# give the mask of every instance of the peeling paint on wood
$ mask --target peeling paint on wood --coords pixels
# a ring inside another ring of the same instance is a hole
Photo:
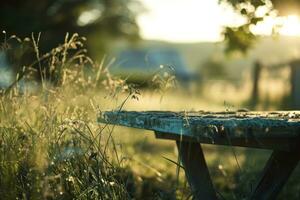
[[[164,133],[168,134],[169,139],[177,139],[180,137],[187,137],[197,142],[222,144],[229,145],[264,148],[287,150],[292,150],[297,147],[297,142],[300,135],[300,111],[292,111],[286,112],[282,111],[274,112],[206,112],[202,111],[196,112],[179,112],[157,111],[136,112],[134,111],[112,111],[103,113],[98,119],[98,122],[102,122],[106,123],[156,131],[163,139]]]
[[[152,111],[142,112],[120,111],[104,112],[98,119],[98,122],[106,123],[150,130],[153,130],[158,138],[177,140],[177,144],[180,156],[185,168],[188,181],[192,189],[195,199],[216,199],[216,194],[214,190],[200,144],[196,143],[203,143],[249,147],[270,149],[274,150],[254,190],[250,199],[275,199],[288,179],[293,170],[297,165],[299,160],[300,140],[300,111],[280,112],[220,112],[216,113],[200,111],[201,112],[172,112]],[[200,169],[201,173],[197,170]]]

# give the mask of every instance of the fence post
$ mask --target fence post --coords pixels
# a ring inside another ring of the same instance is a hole
[[[291,71],[291,98],[292,108],[295,109],[300,109],[300,60],[296,60],[290,63]]]
[[[262,66],[260,62],[258,61],[257,60],[254,64],[253,74],[252,79],[253,77],[253,84],[251,98],[251,106],[254,107],[257,105],[259,98],[259,83],[260,77]]]

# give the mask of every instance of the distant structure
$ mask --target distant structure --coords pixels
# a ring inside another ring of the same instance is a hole
[[[295,109],[300,110],[300,59],[297,59],[290,61],[273,65],[269,66],[270,67],[274,70],[279,69],[283,66],[289,66],[290,68],[290,86],[291,84],[290,97],[288,108],[291,109]],[[259,80],[259,76],[262,66],[259,67],[259,63],[255,63],[254,70],[254,77],[257,76],[257,72],[259,72],[258,74],[258,78]],[[252,93],[252,98],[255,92],[254,89]],[[258,95],[258,86],[256,86],[257,93]],[[258,84],[258,80],[254,78],[254,82],[255,81],[255,79]]]
[[[152,48],[148,49],[127,49],[120,52],[117,57],[114,65],[109,69],[112,74],[118,75],[126,78],[130,81],[141,82],[147,80],[151,80],[153,77],[155,75],[167,72],[171,75],[174,75],[178,81],[185,82],[195,78],[195,74],[190,71],[180,54],[175,50],[171,48]]]

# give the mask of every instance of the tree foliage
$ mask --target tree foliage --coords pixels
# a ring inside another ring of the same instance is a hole
[[[234,27],[225,27],[224,32],[225,40],[227,43],[227,51],[233,51],[237,50],[245,52],[250,48],[258,37],[253,32],[251,28],[261,22],[267,17],[271,15],[282,16],[292,14],[298,14],[300,11],[300,0],[218,0],[222,3],[223,2],[227,3],[233,7],[235,11],[236,11],[245,19],[244,23],[238,26]]]
[[[124,37],[132,39],[138,37],[139,33],[139,29],[135,19],[139,11],[139,4],[134,0],[28,0],[24,1],[16,0],[2,0],[0,8],[0,20],[1,28],[9,34],[15,34],[20,37],[24,37],[29,36],[33,33],[42,32],[43,38],[47,38],[43,47],[47,46],[48,49],[56,46],[59,41],[62,41],[66,32],[75,33],[75,32],[83,35],[94,32],[100,35],[108,35],[114,37]]]

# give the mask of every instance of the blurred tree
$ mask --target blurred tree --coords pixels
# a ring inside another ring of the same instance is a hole
[[[136,21],[136,17],[141,8],[141,6],[138,1],[132,0],[28,0],[24,1],[20,0],[2,0],[0,4],[0,20],[1,28],[9,34],[14,34],[20,37],[28,37],[33,33],[42,32],[41,46],[44,50],[48,50],[55,46],[63,41],[66,32],[74,33],[75,32],[81,35],[93,34],[98,33],[100,37],[104,35],[111,37],[124,37],[131,40],[139,38],[139,29]],[[99,41],[103,42],[106,40],[101,40]]]
[[[245,52],[249,49],[258,37],[252,32],[252,27],[256,25],[263,20],[268,16],[272,15],[281,16],[292,14],[296,14],[300,12],[300,0],[219,0],[220,2],[224,2],[230,5],[245,19],[244,23],[236,27],[226,27],[224,30],[225,41],[227,42],[227,51],[233,51],[237,50]]]

